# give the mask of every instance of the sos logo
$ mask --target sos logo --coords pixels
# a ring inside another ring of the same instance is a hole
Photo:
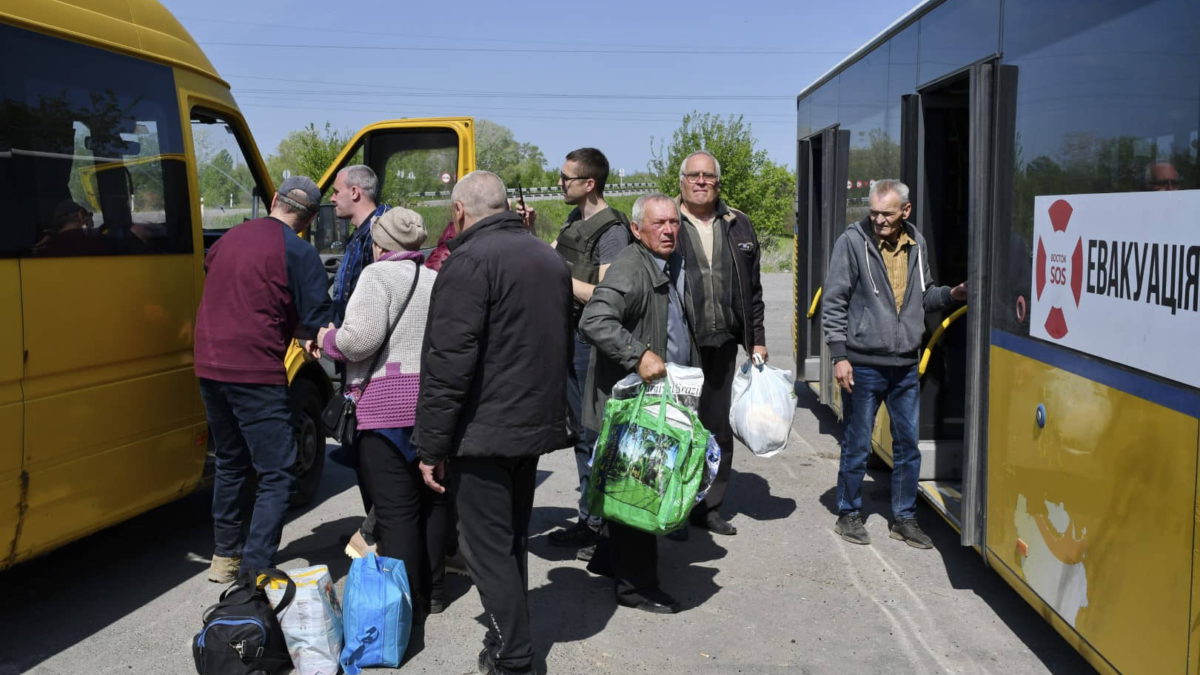
[[[1069,331],[1064,308],[1079,306],[1082,291],[1083,273],[1083,249],[1081,237],[1070,238],[1067,231],[1073,209],[1067,201],[1059,199],[1050,205],[1048,212],[1053,232],[1046,238],[1038,237],[1035,268],[1036,276],[1036,297],[1039,302],[1046,296],[1046,300],[1051,306],[1044,325],[1047,334],[1055,339],[1062,339]]]

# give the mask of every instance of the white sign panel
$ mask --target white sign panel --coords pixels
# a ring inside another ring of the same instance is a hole
[[[1033,336],[1193,386],[1200,386],[1200,190],[1046,196],[1035,197],[1030,332]]]

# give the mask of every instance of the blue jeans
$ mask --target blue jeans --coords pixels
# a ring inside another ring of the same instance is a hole
[[[919,385],[917,366],[877,366],[853,365],[853,393],[841,392],[844,424],[837,488],[837,503],[839,514],[859,512],[862,506],[862,484],[871,447],[871,432],[881,402],[886,402],[891,422],[893,465],[891,500],[893,516],[897,519],[914,518],[921,458],[918,448]]]
[[[215,469],[212,510],[215,555],[229,557],[242,556],[242,575],[248,577],[271,565],[279,545],[293,479],[292,468],[296,459],[296,447],[287,399],[287,387],[283,385],[252,385],[221,382],[200,378],[200,392],[205,405],[215,456]],[[256,474],[258,480],[252,506],[243,502],[242,495],[247,479]],[[251,510],[248,529],[245,525],[247,510]]]
[[[597,431],[585,428],[582,422],[582,411],[591,352],[591,344],[583,340],[579,332],[574,332],[573,360],[568,379],[567,397],[573,424],[578,439],[574,447],[579,481],[580,496],[578,505],[579,519],[597,527],[602,523],[602,519],[589,517],[586,502],[586,487],[590,473],[589,465],[593,448],[598,435]]]

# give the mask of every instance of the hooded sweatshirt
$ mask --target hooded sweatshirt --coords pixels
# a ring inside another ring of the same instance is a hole
[[[847,359],[853,364],[884,366],[907,366],[916,364],[925,327],[924,312],[942,309],[954,303],[948,286],[935,286],[930,270],[925,239],[910,222],[904,222],[904,230],[917,243],[908,254],[909,275],[906,292],[899,311],[870,221],[865,218],[859,222],[850,224],[835,243],[823,287],[822,310],[822,327],[833,361]]]

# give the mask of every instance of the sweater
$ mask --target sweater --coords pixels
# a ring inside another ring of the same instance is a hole
[[[347,363],[346,378],[348,389],[357,399],[356,416],[359,430],[413,427],[419,389],[421,348],[431,294],[437,271],[421,269],[415,293],[391,335],[386,334],[389,326],[395,321],[412,288],[414,272],[424,259],[419,253],[392,252],[364,269],[348,302],[342,326],[325,333],[321,348],[330,358]],[[367,372],[381,348],[383,352],[373,373]],[[360,389],[368,374],[372,376],[365,392]]]
[[[206,279],[196,321],[194,365],[197,376],[217,381],[244,384],[287,385],[287,376],[283,361],[288,346],[293,338],[312,339],[319,328],[327,324],[331,317],[326,273],[315,248],[280,220],[268,217],[245,222],[226,233],[212,246],[205,260]]]

